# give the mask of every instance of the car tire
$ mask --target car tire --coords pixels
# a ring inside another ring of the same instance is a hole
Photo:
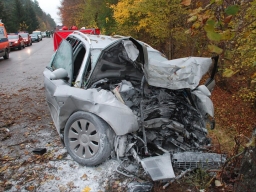
[[[113,145],[113,139],[115,134],[110,126],[103,120],[99,117],[91,113],[79,111],[71,115],[68,120],[65,127],[64,132],[64,141],[66,148],[68,152],[75,161],[82,165],[87,166],[93,166],[98,165],[105,161],[110,155]]]
[[[18,48],[18,50],[21,50],[22,48],[21,43]]]
[[[5,59],[9,59],[9,52],[7,48],[5,51],[5,55],[2,57]]]

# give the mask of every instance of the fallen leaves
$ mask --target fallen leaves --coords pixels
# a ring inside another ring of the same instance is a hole
[[[4,172],[8,167],[6,164],[4,167],[0,168],[0,173]]]
[[[191,4],[191,0],[182,0],[181,5],[188,6]]]
[[[84,192],[90,192],[91,190],[91,188],[87,186],[81,191]]]
[[[82,180],[86,180],[87,179],[87,175],[85,174],[81,177],[79,178]]]
[[[35,186],[29,186],[25,188],[27,189],[25,190],[27,190],[31,192],[35,190]]]

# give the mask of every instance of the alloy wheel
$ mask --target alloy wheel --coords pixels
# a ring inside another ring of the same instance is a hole
[[[74,122],[71,126],[69,130],[68,135],[70,146],[71,151],[78,156],[82,158],[89,158],[95,155],[99,149],[100,138],[96,128],[90,121],[82,119],[79,119]]]

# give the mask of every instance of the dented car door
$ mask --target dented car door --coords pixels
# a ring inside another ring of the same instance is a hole
[[[72,62],[73,64],[72,48],[70,44],[65,40],[63,40],[59,48],[55,54],[50,64],[44,71],[44,80],[45,86],[46,98],[50,111],[53,120],[56,127],[59,127],[59,122],[57,121],[59,114],[59,105],[62,103],[58,103],[56,99],[54,98],[54,94],[58,86],[63,85],[71,85],[72,73]],[[68,75],[66,79],[57,79],[52,77],[53,70],[60,69],[60,68],[65,69]],[[57,128],[58,132],[60,131]]]

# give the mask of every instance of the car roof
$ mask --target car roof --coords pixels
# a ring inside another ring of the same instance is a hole
[[[20,36],[17,34],[6,34],[9,36]]]
[[[115,42],[121,39],[119,38],[121,37],[116,37],[116,38],[112,36],[101,35],[85,34],[84,34],[80,32],[79,33],[73,32],[75,33],[70,34],[70,36],[77,34],[79,34],[75,36],[81,38],[82,38],[88,41],[88,39],[89,39],[91,46],[92,49],[102,49]]]
[[[26,33],[22,32],[17,34],[21,35],[25,35],[23,34],[28,35],[30,34],[28,33]]]
[[[88,34],[84,34],[80,32],[79,33],[80,38],[83,38],[88,37],[90,39],[91,45],[91,49],[103,49],[117,41],[119,41],[123,39],[128,39],[132,37],[127,36],[113,35],[115,36],[100,35]],[[143,42],[139,41],[138,41],[146,47],[148,51],[154,51],[159,52],[159,51],[153,48],[149,45]],[[68,36],[71,36],[75,34],[79,34],[77,32],[73,32],[73,33]]]

